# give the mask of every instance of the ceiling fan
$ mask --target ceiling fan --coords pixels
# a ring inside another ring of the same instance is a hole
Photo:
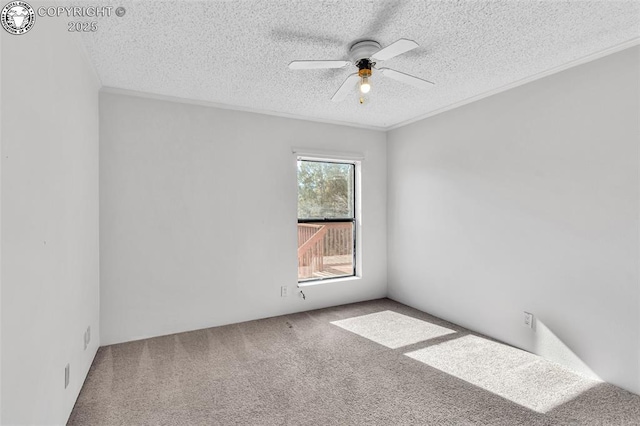
[[[342,68],[351,65],[358,67],[358,72],[349,75],[331,99],[335,102],[343,101],[352,89],[359,83],[360,93],[365,94],[371,90],[370,78],[374,69],[385,76],[421,89],[431,87],[434,83],[402,72],[387,68],[376,68],[377,63],[390,59],[414,49],[419,46],[414,40],[400,39],[384,48],[377,42],[373,40],[364,40],[354,43],[351,47],[349,53],[350,61],[344,60],[320,60],[294,61],[289,64],[289,68],[295,70]],[[363,103],[365,99],[361,97],[359,102]]]

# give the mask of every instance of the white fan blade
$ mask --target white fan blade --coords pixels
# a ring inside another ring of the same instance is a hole
[[[409,85],[422,89],[430,88],[431,86],[435,85],[435,83],[401,72],[387,68],[381,68],[377,70],[382,72],[385,76]]]
[[[294,61],[289,64],[289,69],[319,69],[340,68],[344,67],[350,64],[350,62],[341,60],[312,60],[308,61]]]
[[[340,102],[344,100],[348,94],[354,87],[360,78],[357,72],[353,74],[349,75],[337,91],[332,98],[332,101],[336,102]]]
[[[406,39],[399,39],[399,40],[373,54],[371,57],[372,60],[382,61],[387,60],[404,53],[414,49],[420,46],[414,41]]]

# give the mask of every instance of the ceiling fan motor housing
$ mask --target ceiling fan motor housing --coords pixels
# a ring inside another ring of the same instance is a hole
[[[366,59],[368,60],[373,54],[377,52],[381,49],[381,45],[377,42],[373,40],[364,40],[355,43],[351,46],[349,55],[351,60],[354,64],[358,64],[361,60]]]

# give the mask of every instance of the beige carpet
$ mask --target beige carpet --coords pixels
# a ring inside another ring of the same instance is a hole
[[[70,425],[481,425],[640,425],[640,397],[611,385],[585,378],[531,354],[474,334],[462,328],[387,299],[366,302],[104,347],[100,349],[69,420]]]

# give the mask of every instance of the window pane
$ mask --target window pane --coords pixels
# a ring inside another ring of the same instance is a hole
[[[354,275],[353,252],[354,247],[353,238],[354,234],[353,227],[353,222],[319,222],[315,223],[298,223],[298,280],[330,278]]]
[[[300,160],[298,164],[298,219],[328,218],[354,218],[354,164],[308,161]]]

